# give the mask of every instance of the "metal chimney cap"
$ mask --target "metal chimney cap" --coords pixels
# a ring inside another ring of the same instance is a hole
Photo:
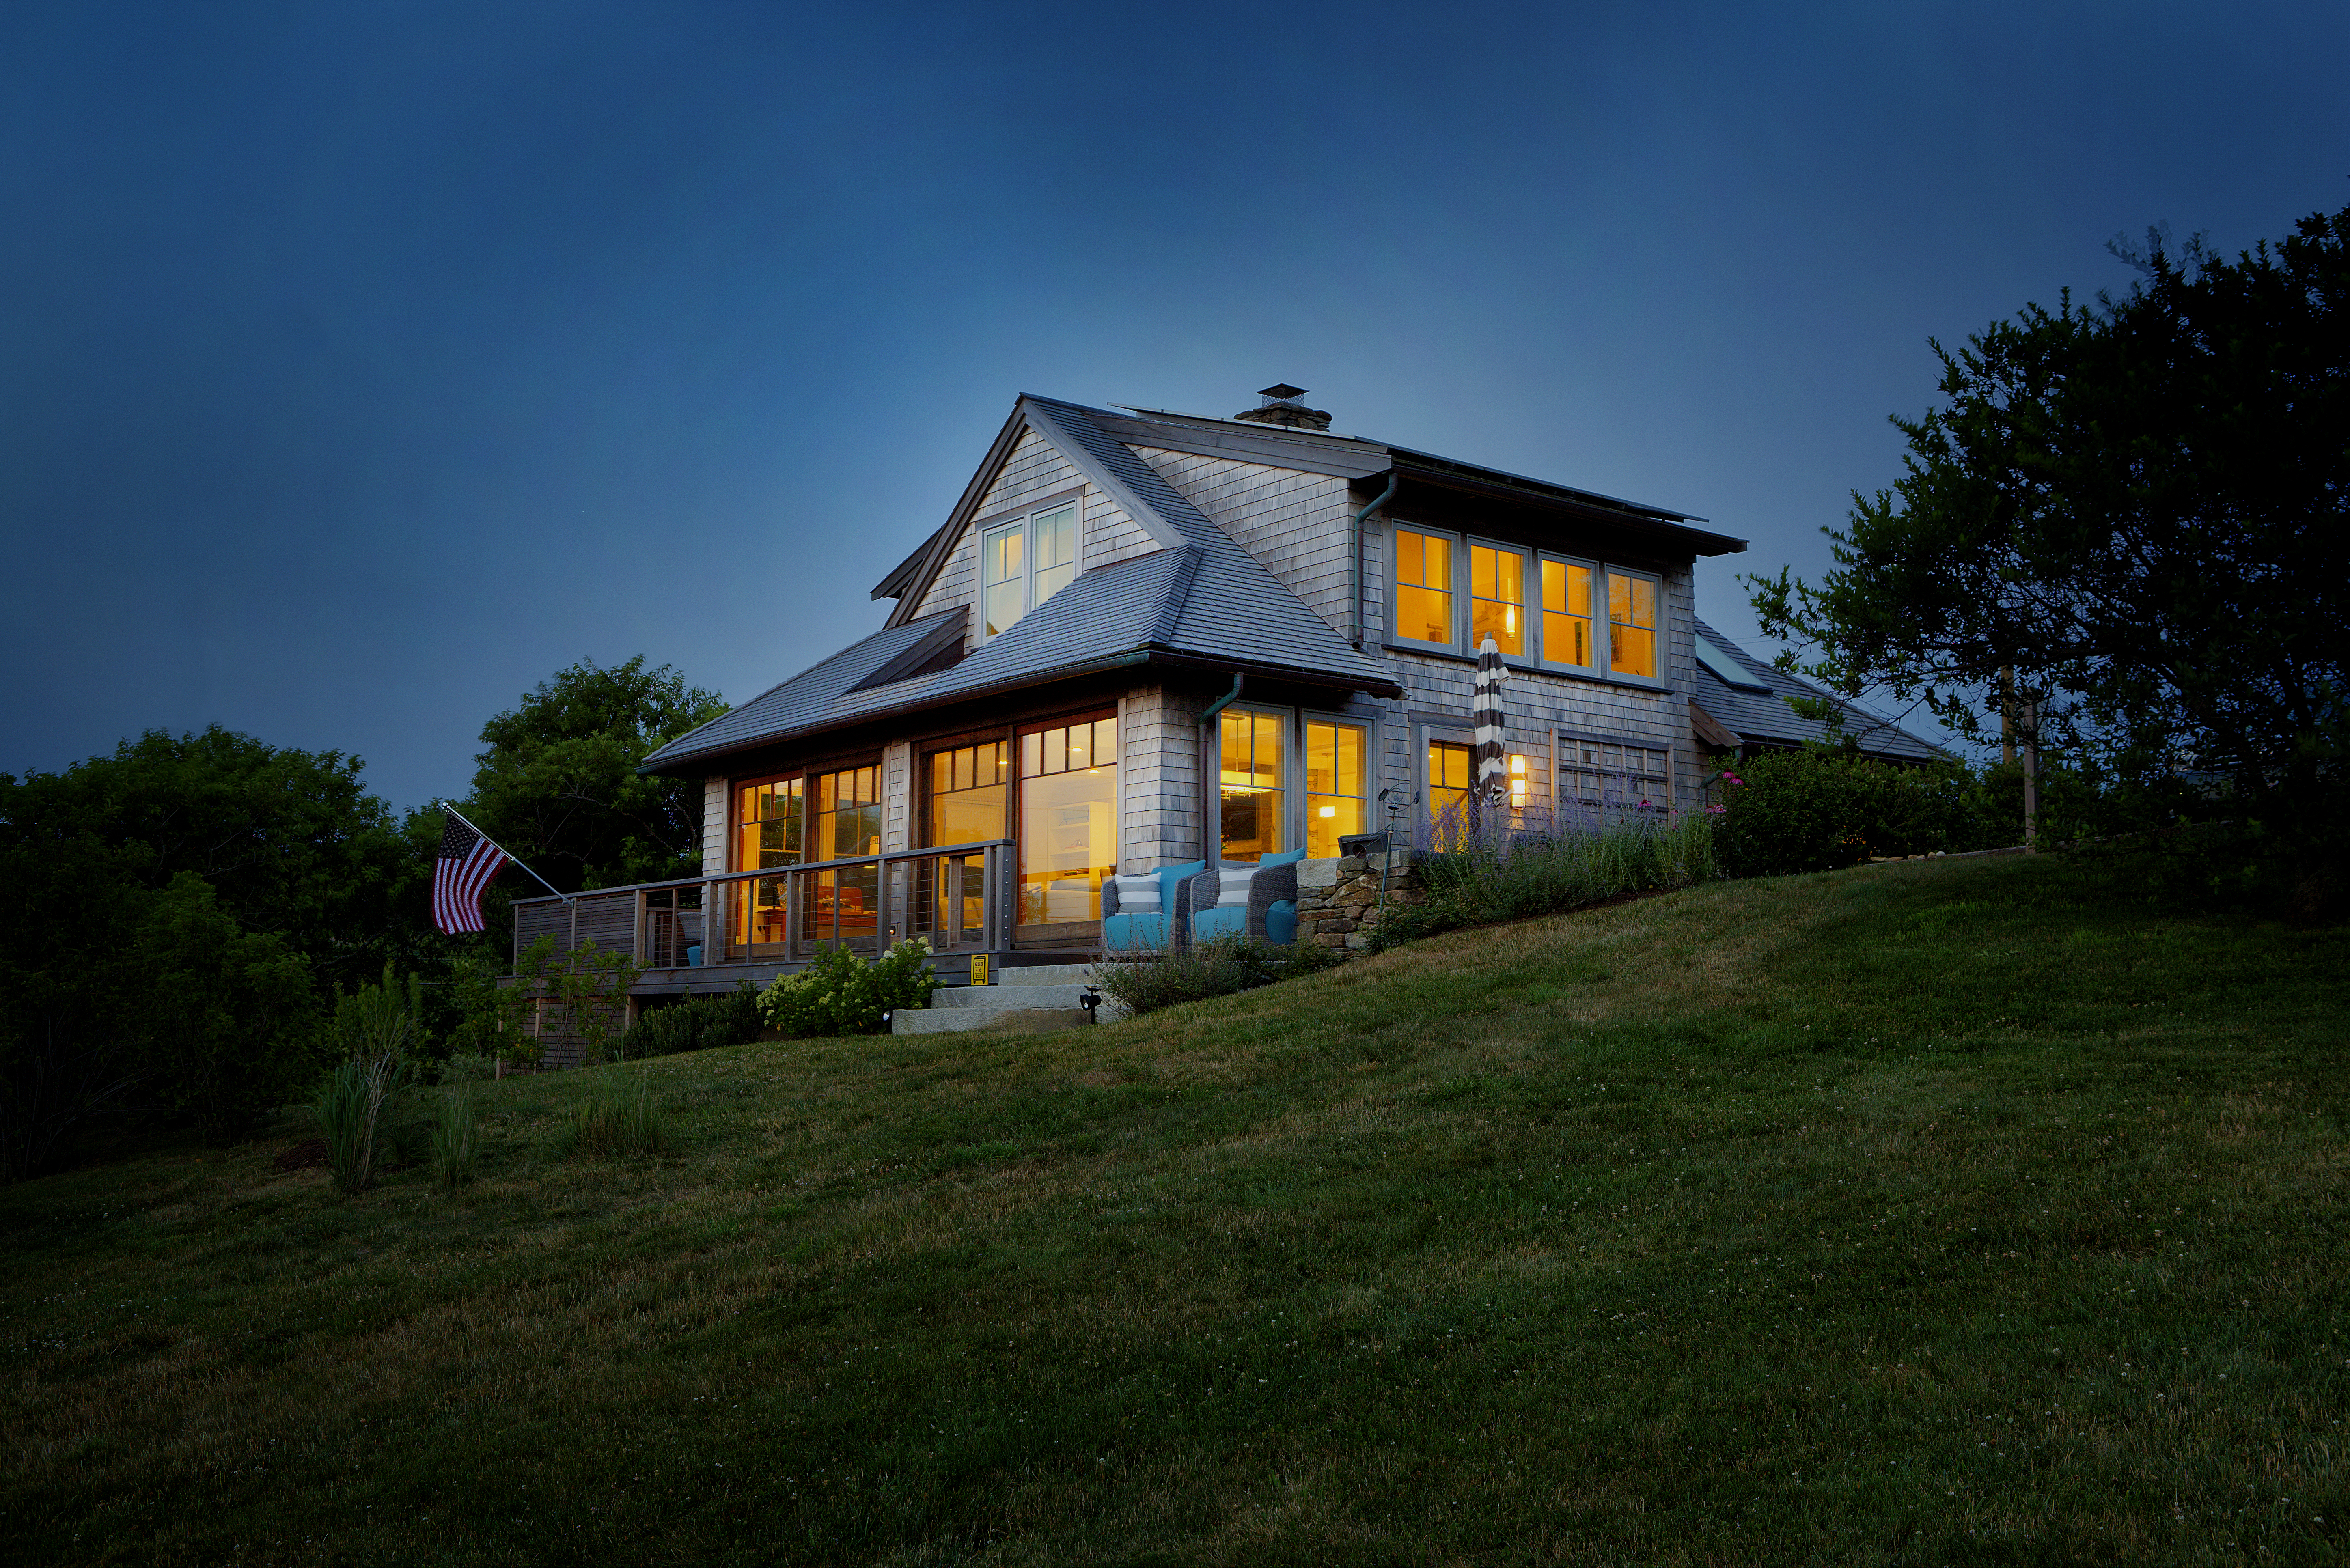
[[[1260,396],[1263,400],[1260,407],[1269,407],[1277,404],[1293,403],[1305,395],[1307,389],[1283,382],[1260,390]]]

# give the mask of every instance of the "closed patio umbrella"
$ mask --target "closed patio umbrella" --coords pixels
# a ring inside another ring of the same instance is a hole
[[[1479,650],[1474,695],[1474,783],[1471,815],[1477,827],[1504,820],[1501,815],[1506,808],[1509,786],[1503,744],[1503,718],[1501,709],[1500,686],[1508,674],[1495,639],[1488,635]]]

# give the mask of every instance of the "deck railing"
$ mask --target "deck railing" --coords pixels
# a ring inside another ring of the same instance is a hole
[[[1017,866],[1012,839],[1002,839],[594,890],[566,898],[551,895],[514,901],[515,957],[539,938],[551,935],[565,951],[587,942],[599,950],[626,951],[647,969],[759,963],[797,964],[833,945],[874,956],[897,940],[920,936],[938,953],[996,952],[1011,948]]]

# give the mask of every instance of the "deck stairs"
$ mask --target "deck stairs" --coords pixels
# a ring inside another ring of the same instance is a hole
[[[1001,1025],[1035,1033],[1087,1024],[1088,1017],[1078,1000],[1094,975],[1090,963],[1006,966],[996,971],[996,984],[943,987],[933,992],[928,1011],[900,1010],[892,1014],[892,1033],[902,1034],[969,1031]],[[1120,1014],[1116,1003],[1105,999],[1099,1010],[1100,1022],[1108,1023]]]

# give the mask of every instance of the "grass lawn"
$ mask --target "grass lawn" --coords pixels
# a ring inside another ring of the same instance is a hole
[[[637,1163],[557,1158],[555,1133],[588,1074],[484,1085],[483,1179],[453,1199],[411,1169],[355,1201],[271,1161],[304,1127],[229,1152],[175,1146],[0,1190],[0,1535],[17,1560],[1172,1562],[2341,1561],[2350,1385],[2344,1147],[2350,935],[2168,916],[2076,866],[2021,859],[1923,863],[1703,888],[1584,914],[1440,938],[1282,987],[1086,1032],[765,1044],[650,1064],[671,1149]]]

